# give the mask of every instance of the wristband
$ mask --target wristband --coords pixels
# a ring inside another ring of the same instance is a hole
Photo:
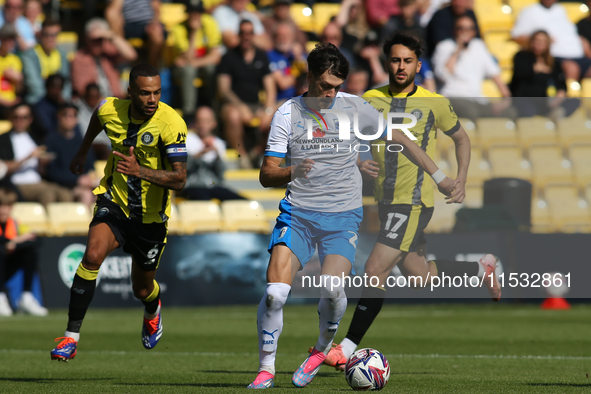
[[[431,175],[432,178],[436,183],[437,184],[441,183],[447,176],[445,175],[441,169],[438,169],[437,171],[432,174]]]

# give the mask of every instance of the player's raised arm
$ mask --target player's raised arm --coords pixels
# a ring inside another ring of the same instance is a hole
[[[90,120],[86,133],[80,146],[78,151],[72,160],[69,167],[71,172],[75,174],[83,174],[85,166],[88,152],[94,140],[97,136],[103,129],[103,126],[100,121],[97,113],[98,107],[93,113]]]
[[[455,147],[455,151],[458,168],[457,176],[455,182],[455,191],[448,197],[446,197],[448,203],[462,203],[465,197],[465,188],[470,160],[471,154],[471,145],[469,137],[461,125],[459,130],[448,136],[453,140]]]
[[[427,154],[420,147],[401,132],[393,132],[391,139],[387,140],[388,143],[400,144],[403,148],[402,153],[414,164],[421,168],[430,175],[437,184],[439,191],[449,197],[453,192],[455,182],[444,174]]]

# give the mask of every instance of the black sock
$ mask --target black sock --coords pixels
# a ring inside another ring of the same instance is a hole
[[[478,275],[479,269],[479,263],[477,262],[458,261],[448,260],[438,260],[433,261],[437,267],[438,275],[439,277],[444,273],[448,276],[462,276],[465,274],[470,277]]]
[[[95,290],[96,284],[96,280],[86,280],[82,278],[77,274],[75,274],[70,294],[69,314],[68,312],[69,319],[67,329],[67,331],[78,333],[80,332],[80,328],[86,312],[92,300]]]
[[[355,310],[353,318],[350,324],[346,338],[358,345],[373,322],[379,313],[383,305],[386,292],[382,289],[378,288],[370,287],[368,288],[363,288],[362,297],[359,301]]]
[[[154,300],[150,301],[146,301],[142,300],[143,305],[144,304],[146,312],[149,314],[154,314],[157,310],[159,303],[160,294],[160,290],[159,288],[158,294]]]

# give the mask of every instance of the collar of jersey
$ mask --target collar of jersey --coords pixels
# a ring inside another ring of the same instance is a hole
[[[388,87],[388,93],[392,96],[390,97],[399,98],[410,97],[416,93],[418,89],[418,85],[415,84],[414,88],[411,92],[405,93],[401,93],[393,94]]]

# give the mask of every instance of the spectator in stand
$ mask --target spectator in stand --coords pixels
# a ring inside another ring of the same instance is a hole
[[[383,26],[381,37],[381,41],[382,41],[391,36],[397,31],[403,31],[417,37],[424,42],[425,40],[425,29],[420,25],[419,6],[418,0],[399,0],[400,14],[398,15],[391,16],[387,23]],[[427,51],[426,46],[423,50]]]
[[[356,95],[360,97],[369,89],[369,74],[366,70],[360,69],[353,69],[350,73],[346,81],[345,87],[344,91],[348,93]]]
[[[255,46],[264,50],[270,50],[272,47],[272,42],[261,21],[257,15],[245,9],[251,0],[229,0],[228,5],[223,4],[217,7],[213,13],[222,34],[222,41],[226,48],[235,48],[240,44],[239,29],[241,25],[241,21],[246,20],[250,21],[253,27],[253,36],[251,39]]]
[[[106,21],[100,18],[93,18],[85,24],[85,45],[77,51],[71,64],[71,77],[74,94],[80,97],[84,95],[86,87],[89,83],[95,83],[100,87],[102,96],[107,97],[113,96],[118,97],[123,97],[124,93],[121,88],[120,76],[116,66],[121,63],[134,61],[137,57],[137,53],[123,37],[113,32]]]
[[[53,74],[48,77],[45,82],[46,95],[33,106],[34,121],[33,134],[34,138],[38,141],[43,141],[57,130],[57,112],[60,105],[65,102],[62,92],[65,85],[65,78],[58,74]]]
[[[70,171],[69,166],[83,140],[83,136],[78,125],[78,110],[76,106],[70,103],[63,103],[58,110],[58,122],[57,131],[51,134],[46,141],[46,148],[48,153],[55,155],[55,159],[49,162],[46,168],[46,179],[59,185],[72,190],[75,200],[81,202],[91,209],[96,201],[93,190],[98,184],[98,180],[92,178],[87,172],[94,168],[94,158],[92,154],[88,157],[86,164],[85,172],[80,175],[75,174]]]
[[[42,26],[42,6],[41,1],[37,0],[27,0],[25,4],[25,10],[24,15],[27,20],[31,26],[34,33],[36,35],[41,32]]]
[[[550,54],[551,39],[546,31],[539,31],[532,34],[527,50],[522,50],[515,55],[513,61],[513,76],[510,86],[513,97],[520,97],[515,103],[521,117],[529,117],[537,115],[550,117],[556,120],[573,113],[578,106],[578,100],[566,99],[566,82],[559,63]],[[549,96],[553,98],[547,100]]]
[[[366,0],[365,5],[366,6],[367,20],[374,29],[379,30],[387,23],[391,16],[400,14],[399,1],[397,0]]]
[[[12,53],[15,47],[17,33],[13,24],[5,24],[0,29],[0,73],[1,77],[0,92],[0,108],[2,112],[2,117],[5,118],[7,109],[21,101],[17,94],[21,90],[23,81],[22,64],[20,58]]]
[[[39,44],[21,54],[21,59],[23,64],[23,68],[25,91],[25,101],[32,105],[38,102],[46,95],[45,82],[50,75],[57,74],[61,75],[66,80],[62,94],[68,100],[71,96],[71,85],[68,81],[70,72],[70,66],[66,54],[57,48],[57,37],[61,30],[61,26],[59,22],[48,18],[44,21],[40,36]]]
[[[377,41],[378,37],[375,31],[371,30],[367,20],[365,9],[361,0],[344,0],[340,9],[339,14],[331,21],[341,28],[342,40],[339,47],[342,53],[343,49],[355,55],[359,53],[365,46],[370,45],[370,41]]]
[[[474,22],[475,30],[475,37],[480,38],[480,31],[476,16],[472,9],[472,4],[471,0],[451,0],[450,5],[438,10],[433,16],[427,26],[426,33],[426,43],[429,57],[432,55],[438,43],[447,39],[455,39],[454,29],[455,23],[457,19],[463,16],[467,16]]]
[[[240,199],[245,199],[231,190],[223,186],[223,176],[225,168],[224,161],[226,150],[225,142],[214,134],[217,124],[214,111],[210,107],[202,106],[197,109],[195,116],[195,132],[190,131],[187,135],[187,182],[183,190],[176,194],[180,197],[192,200],[206,200],[217,199],[221,201]]]
[[[554,0],[542,0],[537,4],[532,5],[521,10],[511,32],[512,38],[525,48],[532,34],[539,30],[545,30],[551,38],[550,54],[561,64],[566,80],[578,80],[584,77],[591,77],[591,59],[586,57],[582,41],[577,32],[576,26],[571,22],[564,8]]]
[[[86,86],[84,97],[75,99],[74,103],[78,109],[78,123],[83,136],[86,132],[92,115],[103,97],[101,96],[100,89],[97,84],[93,83]],[[105,132],[100,132],[93,141],[92,145],[92,149],[97,160],[107,160],[111,152],[111,143],[109,138]]]
[[[274,33],[274,49],[268,52],[269,64],[270,70],[277,87],[277,100],[281,103],[291,98],[296,96],[296,79],[301,73],[306,71],[306,59],[304,55],[304,49],[300,44],[295,41],[295,29],[291,23],[283,22],[276,25],[276,29]]]
[[[11,316],[13,312],[4,289],[6,281],[12,277],[19,269],[23,269],[23,292],[20,299],[17,303],[19,311],[37,316],[44,316],[48,315],[48,310],[39,304],[32,292],[33,277],[37,270],[37,262],[38,258],[36,236],[32,233],[26,233],[11,215],[12,208],[17,199],[17,194],[10,189],[0,188],[0,316]]]
[[[278,24],[283,23],[290,23],[294,28],[296,33],[295,38],[297,43],[298,42],[304,49],[308,40],[306,33],[299,29],[290,14],[290,7],[294,0],[275,0],[273,3],[273,13],[269,16],[263,19],[262,22],[266,32],[270,33],[275,32]]]
[[[515,118],[515,109],[511,107],[510,90],[500,77],[500,69],[482,40],[476,37],[476,25],[473,19],[468,15],[457,18],[455,25],[455,39],[446,39],[437,45],[432,59],[435,75],[441,84],[440,94],[450,99],[458,116],[465,117],[475,120],[481,117],[499,116]],[[498,87],[502,95],[506,100],[492,103],[485,97],[482,91],[482,84],[486,78],[492,79]]]
[[[343,35],[342,30],[337,23],[333,21],[328,23],[325,27],[322,33],[320,38],[320,42],[329,42],[337,47],[341,53],[345,56],[349,63],[351,67],[355,67],[357,62],[354,53],[347,48],[342,46],[343,40]]]
[[[187,7],[188,19],[182,24],[175,26],[172,33],[175,44],[175,64],[174,75],[180,90],[182,102],[181,108],[186,119],[192,118],[198,102],[197,90],[193,82],[195,78],[199,76],[202,82],[201,90],[205,93],[205,97],[209,98],[214,95],[206,92],[211,91],[212,80],[215,74],[215,67],[221,60],[221,34],[216,21],[212,16],[205,13],[202,2],[195,3]]]
[[[240,164],[242,168],[252,168],[252,161],[257,160],[263,152],[272,117],[276,110],[276,92],[275,83],[269,69],[269,62],[266,53],[254,45],[254,24],[248,20],[242,20],[239,30],[240,42],[238,47],[229,50],[222,59],[218,67],[218,91],[223,103],[221,109],[221,117],[224,121],[224,127],[225,137],[231,148],[236,149],[240,156]],[[255,146],[249,153],[245,145],[244,128],[247,124],[253,126],[258,119],[260,134]],[[260,90],[265,90],[265,104],[261,105],[259,98]]]
[[[11,131],[0,135],[0,160],[6,161],[9,166],[8,174],[11,178],[11,182],[16,186],[22,198],[26,201],[35,201],[46,205],[53,202],[70,202],[74,199],[71,191],[56,184],[43,180],[39,171],[40,161],[45,162],[52,159],[52,155],[46,154],[44,146],[38,146],[30,135],[28,130],[32,123],[32,113],[30,108],[27,104],[21,103],[12,108],[10,117],[13,127]]]
[[[417,0],[418,10],[420,17],[420,23],[423,28],[426,28],[434,14],[450,1],[447,0]]]
[[[147,61],[155,67],[160,66],[162,52],[165,40],[164,26],[160,23],[160,0],[108,0],[105,12],[105,16],[112,30],[118,35],[127,39],[134,38],[139,38],[145,41],[145,45],[147,49]]]
[[[33,47],[36,43],[35,33],[34,33],[33,28],[27,19],[23,16],[24,8],[24,0],[6,0],[4,4],[4,9],[2,13],[0,13],[0,26],[7,24],[14,24],[16,31],[16,48],[21,52]]]

